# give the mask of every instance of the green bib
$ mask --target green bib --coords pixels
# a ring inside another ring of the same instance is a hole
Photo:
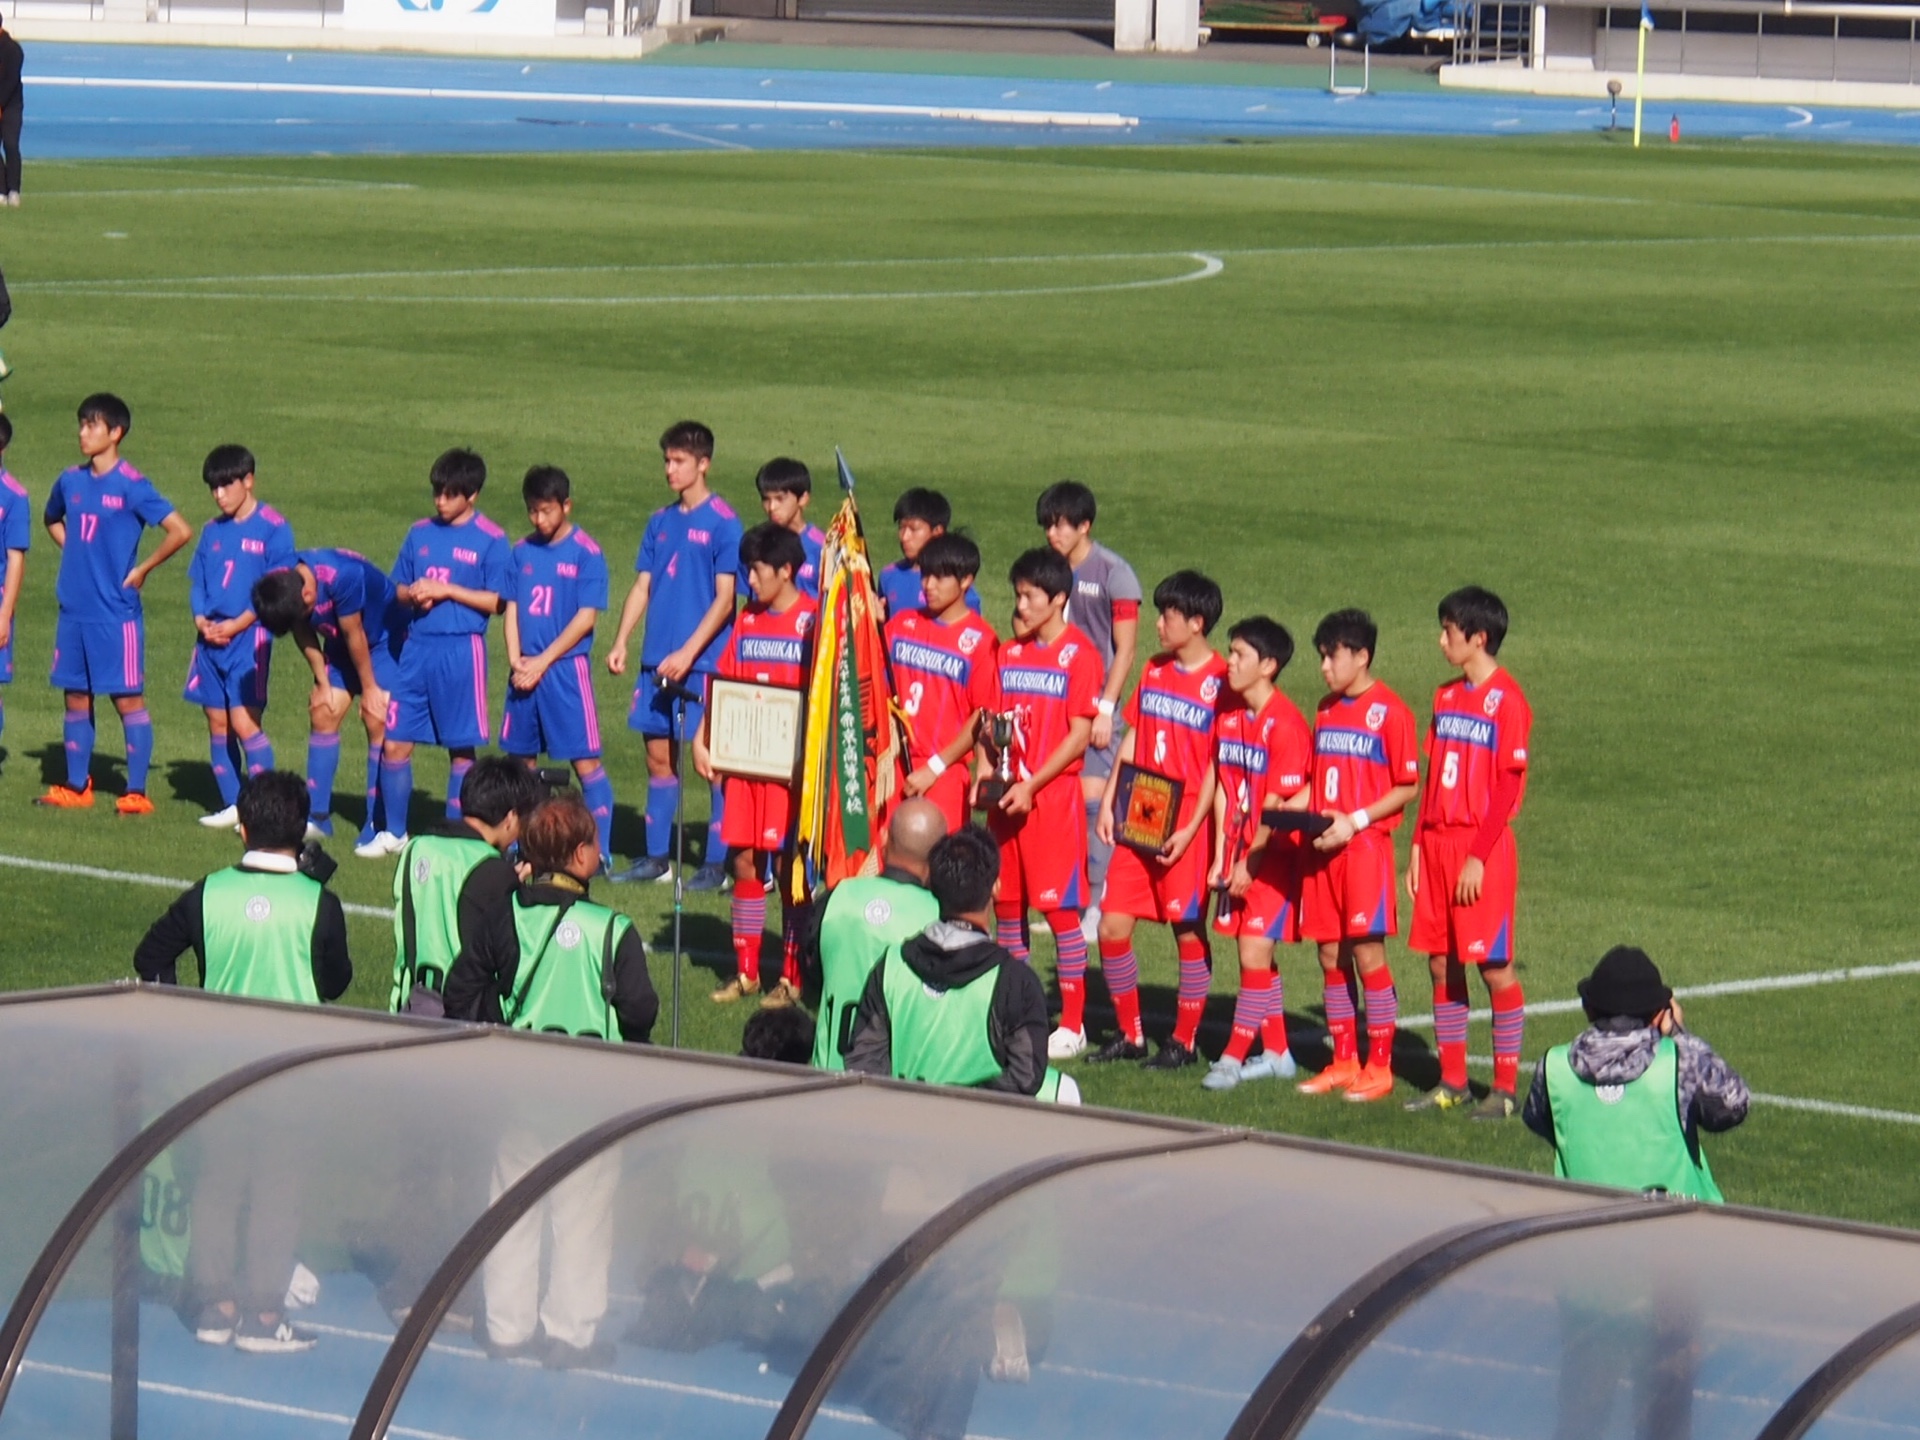
[[[512,900],[514,924],[521,951],[512,995],[502,997],[502,1016],[511,1028],[617,1040],[621,1038],[612,1006],[614,954],[632,922],[612,910],[582,899],[570,905],[528,905],[518,893]]]
[[[1634,1190],[1662,1190],[1671,1195],[1720,1203],[1723,1199],[1702,1152],[1697,1164],[1689,1150],[1677,1111],[1677,1050],[1671,1038],[1660,1039],[1651,1065],[1639,1078],[1623,1086],[1595,1086],[1581,1079],[1570,1067],[1567,1044],[1551,1048],[1544,1061],[1555,1134],[1555,1173],[1565,1178]]]
[[[1041,1087],[1034,1098],[1042,1103],[1057,1104],[1062,1073],[1049,1064],[1044,1073]]]
[[[322,886],[305,875],[256,872],[231,868],[208,875],[203,887],[203,986],[212,993],[314,1004],[321,1002],[312,973],[312,937]]]
[[[917,934],[938,919],[938,906],[929,891],[919,886],[880,876],[844,880],[830,895],[820,924],[819,947],[822,964],[822,984],[812,1065],[828,1071],[843,1071],[859,1003],[873,968],[892,947]]]
[[[891,1026],[892,1076],[929,1083],[965,1086],[982,1084],[999,1076],[1003,1069],[989,1047],[988,1022],[998,974],[996,967],[956,990],[937,990],[925,984],[903,958],[897,945],[888,950],[883,961],[883,985]]]
[[[141,1221],[139,1247],[142,1263],[149,1272],[164,1278],[177,1280],[184,1277],[191,1238],[191,1204],[176,1178],[171,1151],[164,1151],[143,1171]]]
[[[422,836],[411,839],[400,855],[394,876],[395,967],[389,1009],[397,1013],[404,1009],[416,983],[438,993],[442,991],[447,974],[459,952],[458,901],[467,878],[483,862],[499,853],[478,837]]]

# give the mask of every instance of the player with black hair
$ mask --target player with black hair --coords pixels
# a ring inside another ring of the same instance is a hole
[[[929,603],[922,584],[922,553],[931,541],[948,533],[952,520],[952,509],[947,497],[938,491],[923,487],[911,487],[899,496],[892,511],[902,558],[878,570],[875,580],[887,618],[892,619]],[[979,596],[969,590],[965,603],[976,615],[982,611]]]
[[[1524,1026],[1524,993],[1515,970],[1514,922],[1518,865],[1512,826],[1524,796],[1532,715],[1525,694],[1497,658],[1510,623],[1505,604],[1489,590],[1473,585],[1451,592],[1439,603],[1440,650],[1461,675],[1437,688],[1426,742],[1427,784],[1416,820],[1406,886],[1414,907],[1409,947],[1429,956],[1434,989],[1435,1039],[1441,1063],[1441,1084],[1411,1107],[1448,1109],[1470,1100],[1466,1063],[1468,1006],[1466,965],[1477,965],[1488,991],[1492,1014],[1494,1073],[1489,1095],[1473,1112],[1475,1118],[1498,1120],[1512,1116],[1517,1104],[1517,1078]]]
[[[1104,896],[1098,934],[1102,967],[1116,1010],[1118,1035],[1091,1058],[1101,1061],[1142,1060],[1154,1069],[1177,1069],[1195,1062],[1197,1034],[1210,984],[1211,964],[1205,931],[1214,790],[1217,782],[1213,733],[1226,667],[1208,639],[1223,613],[1223,596],[1217,583],[1199,572],[1184,569],[1162,580],[1153,595],[1161,651],[1148,661],[1126,711],[1127,733],[1103,794],[1099,836],[1111,845],[1117,832],[1116,805],[1121,778],[1129,768],[1179,789],[1171,836],[1156,854],[1125,847],[1115,851]],[[1177,943],[1179,978],[1175,1031],[1149,1061],[1141,1020],[1133,930],[1142,919],[1171,925]]]
[[[929,856],[929,885],[942,916],[922,933],[891,948],[867,981],[846,1060],[848,1071],[1037,1096],[1046,1078],[1047,1003],[1044,990],[1033,972],[990,938],[1000,874],[999,847],[985,830],[971,825],[939,841]]]
[[[1312,842],[1314,856],[1303,881],[1302,934],[1318,944],[1326,1016],[1333,1046],[1333,1063],[1297,1088],[1312,1095],[1345,1089],[1348,1100],[1362,1102],[1384,1099],[1393,1092],[1392,1047],[1397,1028],[1398,998],[1385,953],[1385,938],[1397,932],[1393,831],[1418,790],[1418,756],[1415,721],[1405,702],[1371,674],[1378,641],[1378,627],[1364,611],[1347,608],[1324,617],[1313,636],[1328,693],[1316,706],[1310,805],[1331,822]],[[1361,1063],[1353,988],[1356,979],[1365,992],[1368,1056]]]
[[[756,474],[755,483],[767,521],[792,532],[800,538],[804,551],[801,565],[795,574],[795,582],[801,593],[817,600],[819,596],[819,565],[825,539],[824,532],[807,520],[806,511],[812,496],[812,478],[807,466],[797,459],[778,457],[764,464]],[[745,593],[749,586],[744,555],[739,580],[740,590]]]

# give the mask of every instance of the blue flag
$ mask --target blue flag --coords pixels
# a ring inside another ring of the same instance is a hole
[[[1651,30],[1655,28],[1655,23],[1647,5],[1643,0],[1640,16],[1640,28],[1644,30]]]

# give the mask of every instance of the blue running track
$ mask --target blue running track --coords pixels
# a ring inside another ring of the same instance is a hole
[[[1534,135],[1590,132],[1606,121],[1601,102],[1443,92],[1393,92],[1346,98],[1303,89],[655,65],[176,48],[35,44],[30,54],[26,147],[40,159],[591,150],[805,149],[1175,143],[1241,137],[1405,135]],[[1664,144],[1668,113],[1679,110],[1687,137],[1920,143],[1920,112],[1689,103],[1650,108],[1654,143]]]

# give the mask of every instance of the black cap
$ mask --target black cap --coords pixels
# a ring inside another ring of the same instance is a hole
[[[1616,946],[1604,955],[1588,978],[1578,984],[1577,989],[1585,1008],[1596,1017],[1621,1016],[1651,1018],[1669,1006],[1673,993],[1664,982],[1656,965],[1644,951],[1636,947]]]

